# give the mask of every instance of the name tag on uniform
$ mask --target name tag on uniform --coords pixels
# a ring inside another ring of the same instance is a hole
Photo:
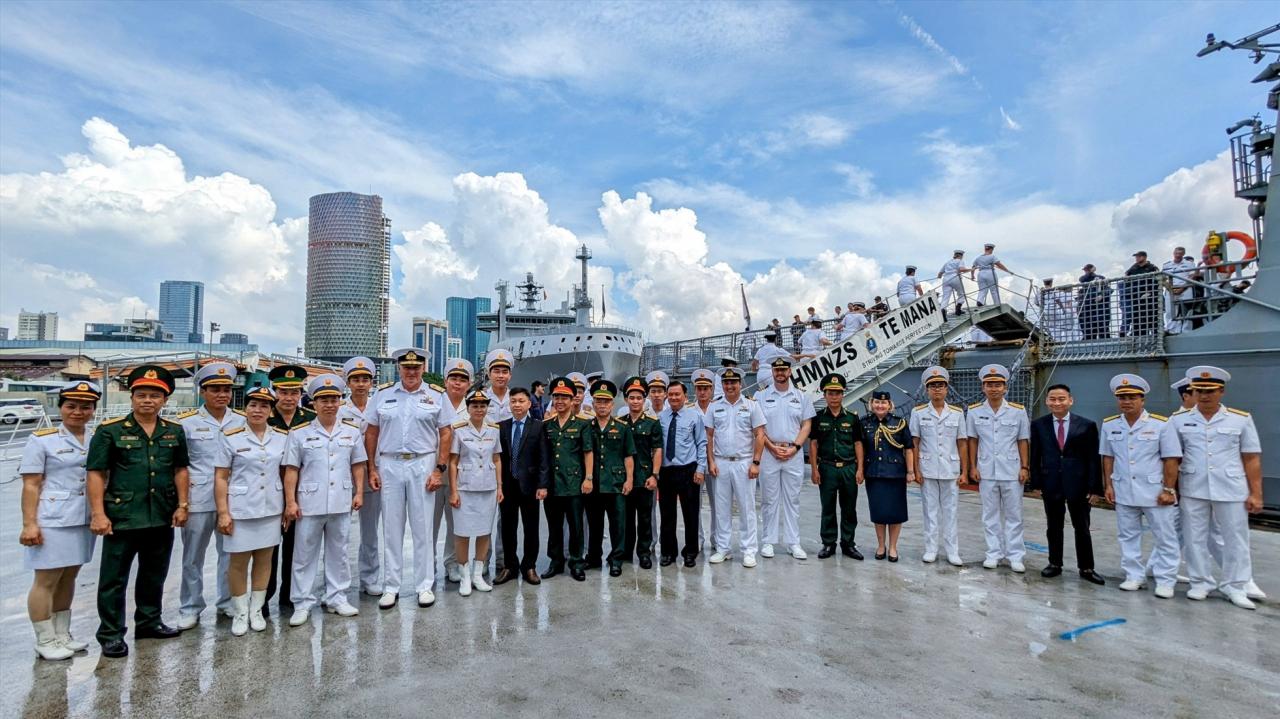
[[[251,448],[247,447],[242,447],[244,448],[237,448],[235,451],[238,453],[243,453],[251,451]]]
[[[395,398],[390,398],[381,402],[381,406],[388,407],[396,404],[398,400]]]
[[[71,453],[76,450],[72,448],[63,448],[65,449],[60,449],[55,452],[55,454],[59,454]]]

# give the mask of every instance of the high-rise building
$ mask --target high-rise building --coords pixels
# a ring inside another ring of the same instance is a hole
[[[9,336],[9,328],[5,327],[0,327],[0,341],[8,340]]]
[[[446,318],[449,336],[459,338],[461,342],[461,356],[473,362],[478,368],[482,364],[483,358],[489,347],[490,332],[479,332],[477,317],[479,313],[489,312],[491,307],[491,299],[487,297],[464,298],[460,297],[448,297],[446,301]]]
[[[84,328],[84,341],[133,342],[170,342],[179,341],[185,338],[175,338],[159,320],[152,318],[131,318],[122,323],[85,323]]]
[[[445,362],[448,358],[447,350],[448,332],[448,323],[427,317],[414,317],[412,321],[413,325],[413,346],[425,349],[431,354],[426,367],[427,372],[443,375]]]
[[[161,282],[159,300],[159,320],[166,332],[171,333],[175,341],[197,343],[203,342],[203,327],[204,283],[199,281],[182,281],[171,280]]]
[[[248,345],[249,341],[247,335],[242,333],[225,332],[220,335],[219,343],[226,345]]]
[[[462,339],[455,337],[448,337],[446,341],[446,358],[451,359],[462,357]]]
[[[386,357],[390,290],[390,220],[384,215],[381,196],[337,191],[310,197],[309,218],[305,336],[305,353],[308,357],[331,360],[344,360],[352,356]]]
[[[29,312],[24,309],[19,312],[16,340],[31,340],[48,341],[57,340],[58,313],[54,312]]]

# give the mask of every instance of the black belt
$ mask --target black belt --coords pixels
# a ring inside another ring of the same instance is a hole
[[[852,466],[856,464],[856,459],[842,460],[830,460],[822,459],[819,460],[820,464],[837,468],[843,468],[847,466]]]

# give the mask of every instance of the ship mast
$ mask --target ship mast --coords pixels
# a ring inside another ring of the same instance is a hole
[[[539,296],[543,289],[543,286],[535,283],[532,272],[527,272],[524,283],[516,285],[522,307],[522,312],[531,313],[539,311],[537,305],[541,298]]]
[[[589,294],[588,273],[588,261],[592,256],[590,251],[584,242],[579,248],[575,258],[581,262],[581,283],[574,288],[574,302],[572,308],[575,312],[575,321],[581,325],[589,325],[591,321],[590,313],[593,303]]]
[[[495,289],[499,293],[497,315],[498,319],[497,342],[502,342],[506,339],[507,323],[507,310],[510,306],[507,301],[508,283],[506,280],[499,280],[495,285]]]

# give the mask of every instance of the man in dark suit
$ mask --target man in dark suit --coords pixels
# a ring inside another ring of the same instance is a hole
[[[1089,494],[1101,495],[1103,491],[1097,424],[1093,421],[1070,412],[1073,401],[1069,387],[1059,384],[1049,388],[1046,401],[1051,413],[1033,420],[1030,429],[1030,478],[1027,488],[1041,490],[1048,526],[1049,564],[1041,572],[1042,577],[1055,577],[1061,575],[1063,562],[1063,529],[1065,514],[1069,511],[1073,527],[1079,574],[1085,580],[1100,585],[1105,583],[1103,578],[1094,571],[1094,559],[1089,528]]]
[[[503,500],[500,505],[500,527],[504,557],[504,567],[494,578],[495,586],[515,579],[518,573],[530,584],[541,584],[535,568],[539,550],[540,508],[540,496],[547,488],[541,485],[542,477],[542,422],[530,415],[532,399],[530,393],[523,388],[512,388],[509,393],[512,418],[499,422],[502,468]],[[517,555],[517,532],[523,521],[523,561]]]

